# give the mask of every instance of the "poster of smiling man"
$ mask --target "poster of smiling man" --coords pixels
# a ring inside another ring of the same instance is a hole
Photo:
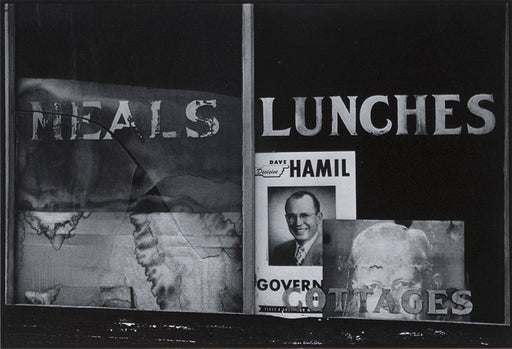
[[[324,218],[335,217],[335,187],[330,185],[325,187],[268,187],[269,213],[269,265],[296,266],[322,266],[322,222]]]
[[[281,153],[257,153],[255,164],[255,217],[255,253],[256,289],[255,295],[256,313],[260,313],[287,317],[322,316],[322,311],[308,306],[314,293],[322,288],[322,270],[323,220],[328,219],[355,219],[356,212],[355,163],[355,152],[285,152]]]

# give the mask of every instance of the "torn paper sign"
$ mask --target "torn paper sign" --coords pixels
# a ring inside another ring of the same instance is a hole
[[[240,98],[206,91],[162,89],[79,81],[47,79],[19,79],[16,104],[17,174],[17,207],[26,210],[75,210],[98,209],[144,211],[170,211],[207,212],[236,211],[241,209],[242,133]]]

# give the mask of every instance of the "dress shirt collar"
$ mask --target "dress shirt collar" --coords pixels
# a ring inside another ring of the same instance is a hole
[[[308,255],[307,254],[311,247],[314,242],[318,236],[318,230],[313,237],[309,240],[308,241],[301,245],[296,241],[296,246],[295,253],[296,253],[300,246],[303,246],[304,248],[304,255]]]

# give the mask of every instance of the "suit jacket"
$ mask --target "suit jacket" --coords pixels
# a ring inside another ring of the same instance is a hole
[[[296,242],[294,238],[281,244],[276,247],[270,257],[269,265],[282,266],[295,266],[296,264],[294,256],[296,248]],[[322,266],[322,234],[318,232],[318,234],[306,255],[303,262],[301,266]]]

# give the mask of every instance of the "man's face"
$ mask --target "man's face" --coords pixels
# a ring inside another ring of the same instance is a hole
[[[414,254],[407,242],[399,243],[386,241],[381,239],[378,241],[375,239],[371,241],[367,241],[360,251],[358,260],[352,281],[352,288],[368,288],[375,292],[367,297],[367,312],[365,317],[379,319],[415,319],[417,315],[407,313],[403,308],[401,302],[402,295],[411,288],[422,288],[422,284],[418,279],[418,273],[414,263]],[[380,308],[380,312],[376,313],[374,311],[377,305],[383,289],[388,289],[396,304],[400,306],[399,312],[391,313],[389,307]],[[412,296],[410,302],[414,302],[417,296]]]
[[[290,199],[285,208],[287,221],[290,233],[293,235],[297,242],[301,244],[311,239],[315,235],[322,220],[322,212],[316,212],[313,200],[311,197],[306,195],[304,197],[296,199]]]

